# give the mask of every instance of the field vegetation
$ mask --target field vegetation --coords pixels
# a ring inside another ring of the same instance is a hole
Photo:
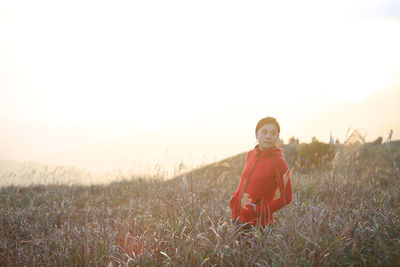
[[[276,213],[276,224],[263,230],[255,228],[244,233],[230,221],[229,200],[238,183],[246,154],[241,154],[195,170],[185,170],[183,164],[176,179],[166,180],[156,177],[145,179],[134,177],[104,185],[51,185],[9,186],[0,189],[0,262],[2,266],[236,266],[339,266],[343,265],[362,266],[400,266],[400,171],[396,159],[398,143],[384,144],[374,147],[354,143],[339,147],[334,159],[330,159],[330,163],[305,171],[298,168],[293,168],[292,179],[294,196],[292,203]]]

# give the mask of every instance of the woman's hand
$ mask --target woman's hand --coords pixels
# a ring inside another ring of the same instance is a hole
[[[241,205],[241,206],[245,211],[243,212],[253,212],[254,210],[254,214],[256,213],[257,209],[257,208],[256,204],[252,203],[252,199],[249,194],[245,193],[242,198]],[[247,217],[250,216],[249,214]],[[253,207],[252,208],[252,209],[249,208]]]
[[[252,199],[249,194],[245,193],[244,194],[241,201],[241,207],[246,208],[247,205],[251,203],[252,203]]]

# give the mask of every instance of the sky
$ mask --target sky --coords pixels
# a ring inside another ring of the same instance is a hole
[[[75,165],[93,170],[104,171],[135,162],[147,162],[151,169],[154,163],[192,161],[194,165],[247,151],[255,145],[254,128],[258,120],[266,116],[275,116],[281,123],[281,138],[286,142],[290,136],[296,136],[308,143],[313,136],[327,142],[331,131],[335,138],[343,140],[348,127],[364,129],[369,140],[386,135],[390,128],[394,129],[393,139],[400,139],[400,121],[394,113],[398,111],[395,106],[400,86],[400,1],[222,1],[0,1],[0,120],[3,127],[0,154],[0,159],[29,160]]]

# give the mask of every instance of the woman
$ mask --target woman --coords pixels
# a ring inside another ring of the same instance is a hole
[[[232,219],[237,223],[243,224],[247,224],[247,228],[258,225],[263,227],[274,223],[274,212],[289,204],[292,200],[292,188],[289,169],[287,164],[283,156],[281,149],[277,147],[279,140],[280,127],[275,118],[267,117],[260,120],[257,125],[255,132],[258,143],[255,148],[247,153],[246,161],[237,190],[232,196],[230,203]],[[280,192],[279,198],[273,199],[278,188]]]

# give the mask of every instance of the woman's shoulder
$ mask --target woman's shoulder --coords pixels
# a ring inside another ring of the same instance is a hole
[[[283,156],[279,157],[275,157],[275,159],[274,157],[275,163],[279,169],[286,169],[288,168],[288,164]]]
[[[246,159],[247,158],[251,157],[257,154],[257,150],[256,152],[255,149],[251,149],[253,150],[248,151],[246,155]]]

